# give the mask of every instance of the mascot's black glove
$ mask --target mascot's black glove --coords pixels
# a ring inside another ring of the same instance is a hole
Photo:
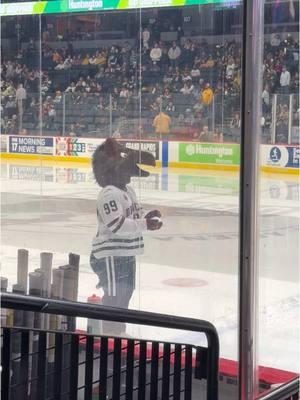
[[[161,220],[160,221],[161,215],[161,214],[159,210],[153,210],[148,213],[145,216],[147,224],[147,229],[150,230],[157,230],[161,228],[163,224]]]
[[[160,211],[158,210],[153,210],[149,212],[145,215],[146,220],[147,219],[151,219],[156,217],[157,218],[161,218],[161,216],[162,216]]]

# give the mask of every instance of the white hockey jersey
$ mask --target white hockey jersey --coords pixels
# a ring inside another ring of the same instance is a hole
[[[143,217],[142,209],[140,205],[137,201],[136,195],[133,189],[128,186],[126,191],[113,186],[106,186],[99,194],[97,201],[97,208],[98,230],[97,235],[94,237],[92,245],[92,253],[97,259],[109,256],[134,256],[143,253],[144,244],[142,232],[147,229],[146,221]]]

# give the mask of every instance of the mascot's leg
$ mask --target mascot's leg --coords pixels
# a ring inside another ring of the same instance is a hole
[[[103,289],[105,293],[101,304],[109,306],[128,309],[129,303],[135,288],[135,284],[136,264],[135,257],[107,257],[107,276],[108,280],[106,289]],[[103,321],[103,332],[108,335],[110,334],[121,335],[126,331],[126,323],[114,323]]]
[[[106,257],[97,260],[92,255],[91,260],[91,265],[94,271],[99,276],[99,286],[104,290],[104,295],[102,299],[102,305],[107,306],[122,308],[128,308],[129,302],[132,296],[135,286],[136,262],[134,257]],[[126,331],[126,323],[115,323],[108,321],[103,321],[103,334],[108,335],[120,335]]]

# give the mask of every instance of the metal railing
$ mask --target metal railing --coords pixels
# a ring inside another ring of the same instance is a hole
[[[298,400],[299,398],[299,386],[300,382],[298,377],[290,382],[287,383],[275,389],[271,390],[271,392],[267,394],[263,395],[256,400]]]
[[[30,400],[57,399],[76,400],[79,389],[85,393],[79,399],[90,400],[95,384],[99,385],[97,399],[133,399],[133,393],[138,393],[138,399],[179,399],[192,400],[192,367],[194,362],[195,379],[206,379],[206,400],[218,400],[219,339],[215,328],[210,322],[188,318],[131,310],[127,310],[82,303],[41,298],[5,293],[1,293],[1,304],[4,309],[22,310],[26,312],[42,313],[120,322],[204,333],[207,340],[207,347],[202,347],[176,343],[170,343],[147,340],[112,338],[69,332],[36,330],[19,327],[3,327],[2,348],[2,379],[1,388],[3,400],[16,400],[28,398],[23,394],[31,392]],[[82,361],[79,355],[80,341],[84,338],[85,354]],[[12,345],[17,336],[19,350],[12,355]],[[18,373],[11,374],[13,365],[16,371],[16,362]],[[15,389],[20,395],[11,397]],[[79,366],[85,364],[84,372],[80,370]],[[36,338],[30,343],[31,334]],[[50,398],[45,392],[51,390]],[[50,341],[53,347],[47,347]],[[162,393],[158,398],[158,389]],[[94,360],[98,360],[97,367]]]

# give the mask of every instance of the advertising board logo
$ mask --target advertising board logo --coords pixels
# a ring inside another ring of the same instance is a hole
[[[293,157],[292,162],[293,166],[297,167],[298,166],[299,168],[300,160],[300,148],[298,147],[294,147],[293,150]]]
[[[53,155],[53,138],[45,137],[46,138],[40,137],[16,136],[9,136],[9,152],[12,153],[35,154]]]
[[[70,151],[69,146],[70,138],[57,137],[56,140],[56,155],[57,155],[63,156],[70,155]]]
[[[282,154],[281,156],[281,150],[277,147],[272,147],[270,151],[270,159],[273,163],[277,163],[280,162]]]
[[[194,155],[195,153],[195,146],[192,144],[190,144],[186,146],[186,154],[190,156]]]
[[[86,9],[91,10],[101,8],[103,7],[103,1],[101,0],[69,0],[69,9],[73,10],[80,9]]]
[[[159,158],[159,146],[158,142],[151,142],[129,141],[123,142],[122,140],[122,142],[125,146],[127,148],[138,151],[144,151],[152,153],[156,160],[160,159]]]

